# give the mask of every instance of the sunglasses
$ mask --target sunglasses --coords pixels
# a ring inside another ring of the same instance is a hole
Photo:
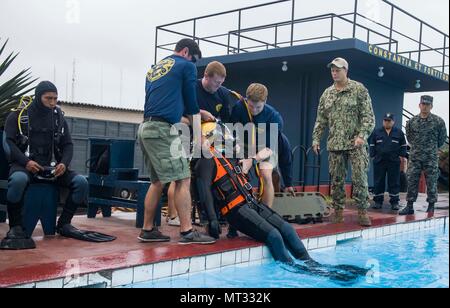
[[[192,55],[192,60],[191,61],[192,63],[196,63],[200,60],[200,56],[198,55]]]

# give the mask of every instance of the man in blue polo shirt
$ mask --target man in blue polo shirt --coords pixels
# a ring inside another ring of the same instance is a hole
[[[204,77],[197,81],[197,99],[202,117],[202,121],[212,121],[219,118],[223,123],[229,123],[232,109],[234,105],[234,101],[231,96],[230,90],[222,86],[225,80],[227,75],[225,66],[222,63],[215,61],[209,63],[205,70]]]
[[[181,238],[179,244],[211,244],[215,242],[213,238],[200,234],[193,229],[190,215],[191,209],[190,180],[191,176],[188,164],[179,135],[171,133],[173,126],[181,121],[183,114],[188,116],[193,126],[200,126],[199,109],[197,102],[196,90],[197,70],[194,63],[201,58],[201,52],[197,43],[190,39],[184,39],[177,43],[174,54],[160,61],[147,73],[146,88],[146,97],[144,121],[139,130],[138,136],[144,155],[146,165],[149,169],[150,178],[152,184],[146,197],[145,204],[145,214],[144,227],[138,239],[143,242],[163,242],[170,241],[170,237],[163,235],[154,225],[156,210],[162,195],[164,185],[171,182],[175,182],[175,202],[180,220]]]
[[[370,155],[373,159],[374,165],[375,191],[374,201],[375,201],[374,209],[382,209],[384,201],[384,197],[386,189],[386,174],[388,178],[388,188],[392,210],[399,211],[400,191],[400,171],[401,157],[407,158],[407,142],[404,134],[399,128],[395,127],[395,117],[393,113],[389,113],[384,116],[383,127],[376,129],[369,138],[370,148]]]
[[[256,164],[259,166],[261,176],[263,181],[264,189],[262,198],[262,202],[272,208],[274,199],[274,188],[272,180],[272,173],[277,164],[279,133],[283,131],[283,120],[280,114],[271,106],[267,104],[268,90],[264,85],[255,83],[250,85],[247,91],[247,98],[239,101],[233,109],[230,122],[243,124],[252,123],[256,126],[254,135],[246,139],[244,150],[246,159],[241,161],[244,173],[248,173],[252,166]],[[253,157],[248,149],[255,145],[257,154]],[[271,124],[276,126],[278,130],[275,135],[270,129]]]

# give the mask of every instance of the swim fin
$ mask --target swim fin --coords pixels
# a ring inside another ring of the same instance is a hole
[[[353,273],[342,270],[335,270],[330,268],[322,267],[313,267],[297,264],[295,264],[294,267],[297,272],[311,275],[325,277],[338,282],[347,283],[351,283],[358,279],[359,276]]]
[[[1,241],[0,246],[0,250],[22,250],[35,249],[36,247],[35,243],[32,238],[27,237],[22,227],[20,226],[15,226],[8,232],[6,238]]]
[[[335,265],[321,264],[314,260],[311,259],[304,262],[310,267],[320,267],[330,269],[334,269],[340,271],[345,271],[360,276],[366,276],[371,269],[362,268],[354,265],[343,264],[339,265]]]
[[[365,276],[369,273],[371,269],[362,268],[357,266],[351,265],[339,265],[335,266],[329,266],[334,268],[339,269],[353,273],[360,276]]]
[[[82,241],[97,243],[111,242],[117,239],[116,237],[104,234],[97,232],[90,231],[80,230],[76,228],[70,224],[65,225],[57,228],[57,233],[64,237],[70,238]]]

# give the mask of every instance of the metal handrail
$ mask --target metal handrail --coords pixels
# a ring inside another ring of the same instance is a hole
[[[274,23],[275,24],[270,24],[254,27],[237,30],[233,30],[228,33],[235,35],[239,35],[245,38],[255,40],[253,39],[242,36],[242,33],[249,32],[264,30],[281,27],[289,25],[293,22],[295,24],[308,22],[328,19],[333,18],[338,18],[347,22],[352,23],[352,21],[345,18],[345,16],[354,15],[351,13],[342,14],[338,15],[333,13],[329,13],[327,14],[323,14],[294,20],[294,21]],[[388,36],[357,23],[357,26],[361,28],[369,31],[385,38],[388,39],[390,38]],[[263,42],[268,45],[276,47],[276,41],[275,44]],[[396,45],[399,42],[391,38],[391,44],[393,41]]]
[[[449,58],[449,49],[448,45],[449,35],[414,16],[403,9],[386,0],[380,0],[389,6],[391,16],[389,25],[379,22],[361,14],[358,9],[359,0],[354,0],[354,8],[353,12],[338,15],[333,13],[327,14],[323,14],[300,19],[295,19],[295,13],[296,3],[301,0],[279,0],[262,4],[245,7],[183,20],[162,25],[156,28],[155,45],[155,61],[156,63],[158,50],[167,50],[166,46],[173,45],[176,43],[158,45],[159,31],[163,31],[178,35],[190,37],[200,42],[206,42],[227,48],[227,54],[234,53],[246,53],[258,48],[279,48],[283,43],[292,46],[297,43],[307,41],[321,39],[340,39],[335,35],[334,22],[336,18],[353,24],[353,38],[357,38],[357,29],[367,30],[367,43],[370,44],[372,33],[387,39],[387,43],[384,42],[373,45],[389,45],[388,50],[392,51],[393,46],[397,54],[409,54],[410,59],[413,54],[418,54],[418,62],[421,63],[422,55],[427,52],[433,52],[442,57],[442,64],[432,67],[445,73],[449,66],[447,62]],[[286,21],[244,29],[242,27],[243,18],[242,13],[250,10],[290,2],[291,4],[291,18]],[[215,35],[204,37],[197,37],[197,21],[229,14],[237,14],[238,20],[237,19],[238,28],[225,34]],[[327,19],[331,20],[331,35],[298,40],[294,39],[295,24]],[[395,26],[395,12],[400,12],[411,18],[420,25],[420,31],[418,39],[412,37],[398,31]],[[443,47],[432,48],[424,42],[424,27],[427,27],[436,33],[443,36]],[[275,42],[267,42],[247,36],[242,35],[243,33],[267,29],[275,29]],[[417,50],[399,51],[399,41],[392,38],[394,34],[399,36],[412,42],[418,44]],[[167,28],[173,26],[193,22],[192,35],[176,31]],[[278,43],[278,28],[290,26],[290,40],[282,43]],[[358,23],[358,17],[362,18],[372,23],[381,27],[390,33],[386,34]],[[228,44],[221,43],[212,39],[228,36]],[[246,47],[242,45],[241,38],[257,43]],[[237,41],[236,46],[232,46],[231,41],[231,36],[237,36]],[[345,17],[352,16],[352,19]]]
[[[318,192],[320,191],[320,187],[321,183],[325,183],[321,181],[322,155],[324,150],[319,153],[319,155],[314,155],[314,159],[312,164],[309,164],[309,157],[312,152],[312,148],[308,148],[302,145],[297,145],[299,146],[294,147],[292,151],[292,155],[293,159],[298,150],[301,150],[302,158],[301,170],[299,170],[302,178],[295,183],[301,184],[302,188],[302,192],[306,192],[306,178],[308,169],[313,169],[317,170],[317,183],[316,187]],[[313,177],[313,181],[316,179]]]
[[[250,6],[242,8],[225,11],[223,12],[206,15],[201,16],[180,21],[158,26],[158,28],[171,26],[179,24],[193,21],[198,20],[205,19],[218,16],[224,15],[241,12],[244,11],[262,7],[269,6],[285,2],[289,2],[293,0],[277,0],[279,1],[274,1],[262,4]]]
[[[327,19],[331,17],[336,17],[352,15],[352,13],[343,14],[339,15],[332,13],[327,13],[299,19],[296,19],[292,21],[286,21],[275,23],[258,26],[237,30],[229,31],[233,33],[234,33],[255,31],[268,29],[276,27],[279,27],[291,25],[292,22],[296,23],[300,23],[304,22],[321,20],[323,19]]]
[[[405,34],[401,33],[398,31],[390,28],[366,16],[359,13],[357,13],[358,16],[363,18],[386,29],[392,31],[392,33],[394,33],[404,37],[416,43],[420,44],[420,41],[417,40]],[[430,49],[426,50],[423,50],[425,49],[419,50],[396,52],[399,54],[412,53],[416,53],[420,51],[422,52],[431,51],[435,51],[449,49],[449,47],[434,48],[430,47],[422,42],[422,45]],[[439,54],[443,55],[443,52]]]
[[[448,35],[434,27],[422,20],[418,18],[410,13],[387,0],[381,0],[397,10],[405,14],[419,22],[427,26],[437,32],[443,35],[448,37]]]

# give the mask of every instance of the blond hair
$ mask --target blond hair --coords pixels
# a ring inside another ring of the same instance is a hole
[[[248,99],[253,102],[259,102],[266,101],[268,96],[268,91],[267,87],[261,84],[256,83],[252,83],[248,88],[246,93],[247,99]]]
[[[205,71],[205,75],[209,77],[214,77],[214,75],[216,75],[222,77],[226,77],[227,74],[225,66],[221,63],[217,61],[212,61],[214,62],[209,63]]]

